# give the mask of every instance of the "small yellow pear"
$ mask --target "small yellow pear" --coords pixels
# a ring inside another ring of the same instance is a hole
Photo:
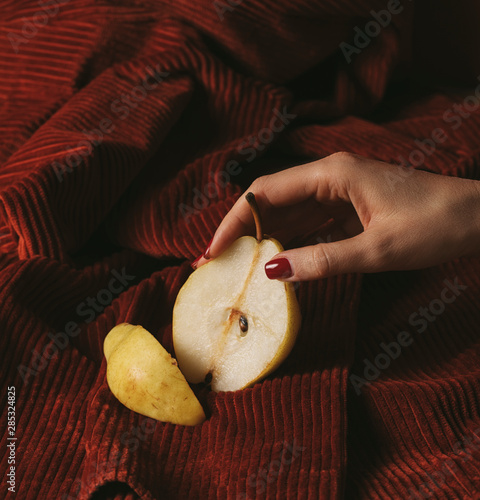
[[[112,392],[118,400],[128,408],[136,412],[160,421],[169,422],[180,425],[196,425],[205,421],[205,415],[203,409],[177,365],[176,361],[150,333],[140,326],[123,323],[113,328],[106,337],[104,343],[104,352],[107,362],[107,382]]]

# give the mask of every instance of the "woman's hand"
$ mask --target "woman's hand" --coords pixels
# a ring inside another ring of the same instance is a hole
[[[248,190],[255,194],[266,232],[283,244],[306,243],[309,234],[317,244],[296,248],[279,253],[265,266],[268,278],[289,281],[314,280],[341,273],[417,269],[431,266],[459,257],[480,252],[480,182],[412,170],[346,153],[337,153],[326,158],[256,179]],[[236,239],[245,234],[254,234],[254,221],[248,204],[243,195],[224,218],[205,253],[194,264],[195,268],[218,256]]]

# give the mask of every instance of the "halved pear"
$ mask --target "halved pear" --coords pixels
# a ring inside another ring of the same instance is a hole
[[[156,339],[146,330],[140,326],[123,323],[115,327],[109,332],[104,341],[104,352],[107,362],[107,382],[112,392],[120,402],[133,411],[160,421],[169,422],[180,425],[197,425],[205,420],[205,415],[202,407],[178,367],[177,363]]]
[[[274,238],[265,238],[260,241],[250,236],[245,236],[238,239],[219,257],[204,265],[192,273],[178,294],[173,313],[173,337],[175,353],[180,369],[190,383],[198,383],[211,380],[211,386],[214,391],[235,391],[252,385],[274,371],[287,357],[294,345],[301,321],[300,311],[292,283],[268,279],[264,270],[265,264],[284,248]],[[262,234],[258,221],[257,236]]]

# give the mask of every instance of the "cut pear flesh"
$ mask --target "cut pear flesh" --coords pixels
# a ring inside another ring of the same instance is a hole
[[[212,389],[216,391],[233,391],[249,386],[276,369],[292,349],[300,324],[300,313],[292,284],[268,279],[263,266],[284,248],[275,239],[263,239],[259,244],[254,237],[246,236],[237,240],[219,257],[201,267],[192,274],[178,294],[173,313],[173,337],[175,353],[179,366],[187,380],[192,383],[204,382],[206,377],[211,379]]]

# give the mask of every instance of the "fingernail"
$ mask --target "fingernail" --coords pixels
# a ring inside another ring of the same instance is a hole
[[[191,267],[195,270],[197,267],[198,263],[202,257],[203,255],[203,254],[198,257],[192,262]]]
[[[208,244],[206,249],[203,254],[202,254],[193,261],[191,265],[192,268],[195,269],[197,268],[198,263],[202,257],[208,260],[210,257],[209,252],[211,244],[213,240],[213,237]]]
[[[270,261],[265,264],[265,273],[269,279],[285,279],[291,277],[293,274],[291,266],[287,258],[279,258]]]
[[[203,255],[204,258],[208,260],[209,258],[210,260],[210,254],[209,256],[210,249],[211,243],[212,245],[213,237],[208,244],[206,249]]]

